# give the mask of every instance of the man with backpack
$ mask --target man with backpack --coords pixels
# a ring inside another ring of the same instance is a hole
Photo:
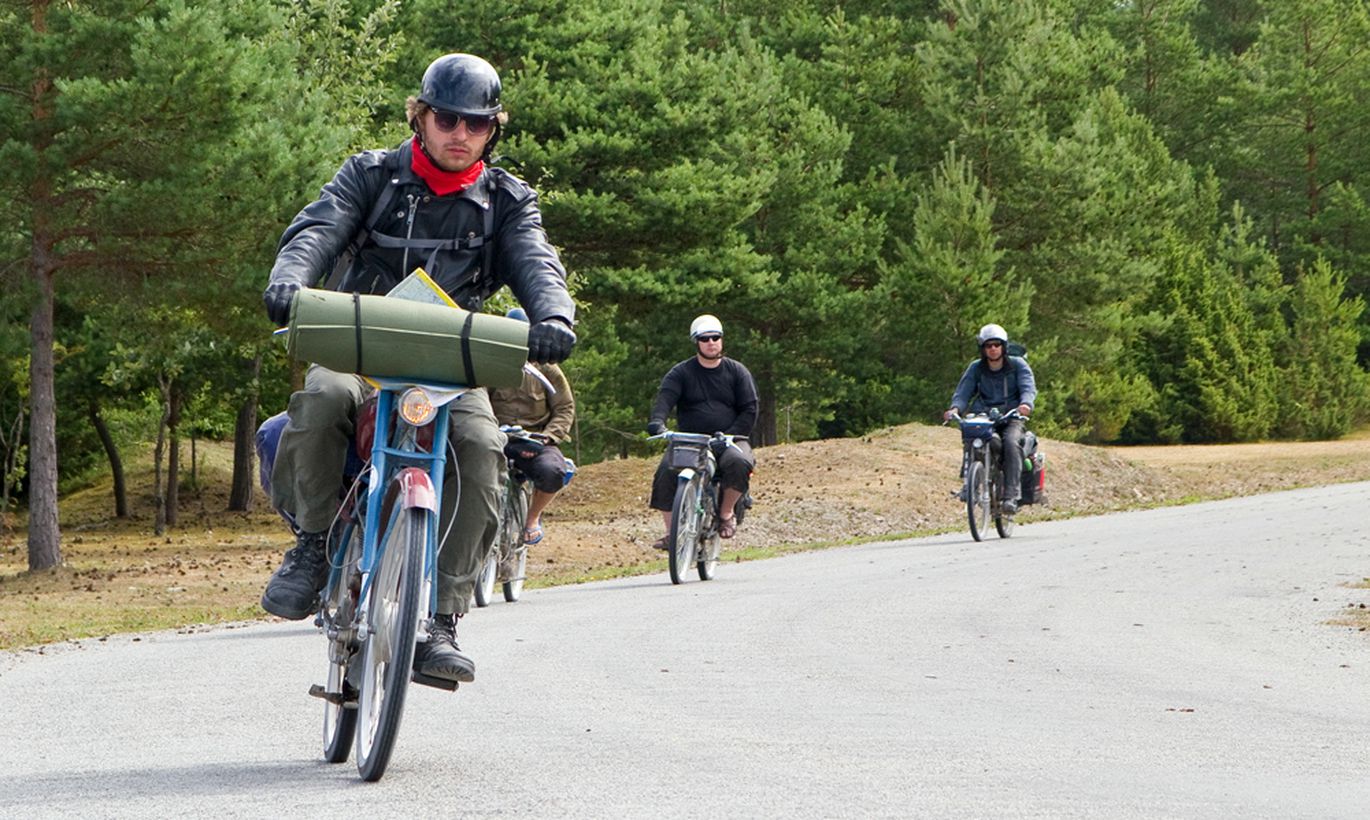
[[[343,292],[385,293],[419,266],[464,310],[479,311],[485,298],[507,284],[530,318],[529,359],[552,364],[568,357],[575,342],[575,308],[567,290],[565,270],[545,234],[535,192],[519,178],[487,164],[508,118],[500,103],[501,83],[493,66],[470,54],[447,54],[433,61],[424,73],[419,94],[406,102],[406,117],[414,135],[395,149],[367,151],[350,157],[313,203],[305,207],[284,232],[263,301],[274,323],[287,325],[296,291],[338,277],[327,286]],[[302,390],[293,394],[272,475],[272,504],[294,517],[298,540],[269,582],[261,600],[264,610],[286,619],[302,619],[315,610],[328,573],[327,531],[338,507],[338,491],[357,409],[370,391],[362,378],[312,365]],[[474,677],[474,664],[455,644],[456,617],[466,613],[480,562],[496,536],[504,443],[485,389],[472,389],[452,405],[451,435],[461,480],[445,482],[442,522],[457,517],[440,548],[437,605],[426,642],[417,647],[413,666],[424,675],[469,683]]]
[[[986,413],[993,409],[1005,413],[1014,408],[1024,417],[1031,414],[1037,394],[1033,372],[1024,357],[1008,355],[1008,337],[1004,328],[996,324],[986,324],[977,334],[980,356],[969,364],[955,389],[950,408],[942,415],[946,421],[968,411]],[[1011,419],[1001,429],[1005,482],[1005,494],[1000,510],[1007,517],[1016,513],[1021,492],[1021,478],[1023,463],[1024,424],[1020,419]]]

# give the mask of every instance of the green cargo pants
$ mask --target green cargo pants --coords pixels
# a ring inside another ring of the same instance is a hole
[[[440,547],[438,566],[438,612],[460,614],[467,612],[480,566],[497,533],[499,503],[506,462],[503,452],[506,436],[500,432],[485,388],[471,389],[451,405],[450,437],[461,476],[454,475],[452,456],[449,452],[438,529],[439,537],[448,534]],[[327,531],[338,511],[340,487],[358,407],[372,389],[357,375],[338,373],[314,364],[307,370],[304,388],[291,396],[288,412],[289,420],[282,433],[271,479],[273,506],[291,514],[301,529],[312,532]],[[457,520],[449,526],[455,508]]]

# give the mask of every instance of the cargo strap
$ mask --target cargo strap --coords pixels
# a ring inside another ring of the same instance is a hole
[[[460,335],[460,344],[467,385],[478,384],[475,377],[470,345],[470,338],[475,312],[467,312]]]
[[[356,373],[364,373],[362,365],[363,360],[362,355],[362,328],[360,294],[353,291],[352,296],[354,307],[354,322],[356,354]]]

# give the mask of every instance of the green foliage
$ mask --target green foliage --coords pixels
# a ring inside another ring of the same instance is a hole
[[[1359,297],[1347,298],[1344,293],[1345,279],[1325,260],[1319,258],[1311,268],[1299,270],[1290,302],[1292,327],[1281,370],[1280,392],[1282,397],[1281,434],[1292,437],[1313,439],[1336,438],[1345,434],[1370,410],[1370,381],[1357,363],[1355,352],[1360,336],[1357,325],[1364,312],[1364,300]]]
[[[759,377],[764,438],[853,434],[940,410],[973,349],[974,329],[995,320],[1028,345],[1041,390],[1038,431],[1088,441],[1217,441],[1338,435],[1368,412],[1363,361],[1370,360],[1370,319],[1360,307],[1370,287],[1369,127],[1370,13],[1362,0],[898,0],[731,0],[720,5],[671,0],[474,0],[458,9],[436,0],[113,0],[47,4],[46,30],[33,29],[32,3],[0,5],[0,190],[13,215],[1,230],[0,426],[27,405],[26,323],[41,294],[24,285],[37,262],[56,265],[62,470],[66,481],[101,458],[84,415],[93,400],[120,425],[121,443],[155,436],[157,378],[173,378],[183,392],[186,430],[223,436],[242,402],[260,401],[263,416],[285,407],[291,372],[263,317],[259,298],[282,228],[352,150],[393,144],[406,135],[402,105],[431,59],[454,49],[485,55],[501,72],[510,120],[501,145],[508,166],[538,187],[548,234],[563,254],[580,308],[580,349],[567,366],[581,411],[577,443],[582,461],[649,451],[638,433],[661,375],[692,352],[684,328],[702,311],[722,317],[729,350]],[[4,465],[25,445],[9,436],[0,440]]]
[[[1268,334],[1261,331],[1243,290],[1257,285],[1235,276],[1201,247],[1172,236],[1165,244],[1165,269],[1149,307],[1155,319],[1144,336],[1147,342],[1142,364],[1157,393],[1156,404],[1140,415],[1133,429],[1152,427],[1137,437],[1196,442],[1259,440],[1269,434],[1277,422],[1280,373]]]

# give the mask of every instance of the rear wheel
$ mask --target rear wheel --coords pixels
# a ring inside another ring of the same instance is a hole
[[[333,567],[321,614],[325,627],[335,635],[330,642],[323,729],[324,757],[327,762],[338,763],[346,761],[350,755],[357,717],[356,691],[346,681],[348,667],[357,659],[355,612],[359,582],[357,566],[362,546],[362,528],[355,525],[349,525],[342,530],[339,542],[342,546],[332,552]]]
[[[984,462],[974,458],[969,465],[967,476],[967,509],[969,528],[974,539],[979,542],[987,535],[990,517],[990,502],[989,489]]]
[[[702,479],[697,473],[687,481],[679,482],[673,505],[671,530],[668,546],[670,576],[673,584],[683,584],[688,568],[694,561],[699,539],[702,514]]]
[[[428,534],[428,512],[422,509],[396,508],[390,524],[381,537],[382,552],[371,576],[366,605],[369,630],[364,646],[357,729],[357,763],[360,776],[367,781],[377,781],[384,773],[397,736],[412,667],[420,605],[426,541]]]

